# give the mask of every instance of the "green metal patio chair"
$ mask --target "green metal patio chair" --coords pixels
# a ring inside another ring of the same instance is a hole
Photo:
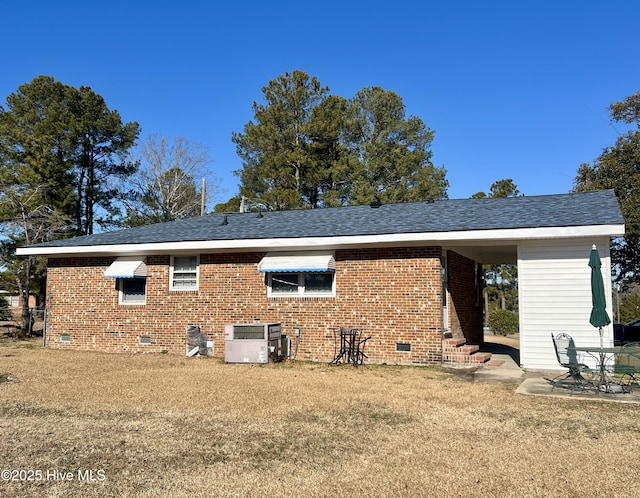
[[[640,342],[632,342],[622,346],[615,357],[615,374],[620,377],[621,384],[631,387],[632,383],[640,387]]]
[[[558,387],[568,388],[572,391],[579,390],[583,391],[589,389],[594,389],[595,385],[593,381],[594,373],[590,367],[582,362],[580,357],[575,349],[575,344],[571,336],[565,333],[561,333],[554,336],[553,333],[551,335],[558,363],[563,367],[568,369],[566,372],[557,376],[550,381],[553,387],[552,390]]]

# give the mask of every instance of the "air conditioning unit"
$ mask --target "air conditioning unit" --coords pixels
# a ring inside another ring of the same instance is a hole
[[[266,363],[282,359],[281,342],[281,323],[241,323],[239,324],[229,324],[225,325],[225,362],[230,363]]]

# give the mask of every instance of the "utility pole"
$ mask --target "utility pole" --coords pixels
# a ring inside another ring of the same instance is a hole
[[[206,186],[206,179],[204,178],[202,179],[201,200],[201,216],[204,216],[205,210],[205,206]]]

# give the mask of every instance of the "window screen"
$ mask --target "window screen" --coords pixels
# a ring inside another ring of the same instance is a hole
[[[297,273],[274,273],[271,277],[271,289],[272,293],[298,293],[298,282],[299,278]]]
[[[331,292],[333,285],[333,273],[305,273],[305,293],[316,292]]]

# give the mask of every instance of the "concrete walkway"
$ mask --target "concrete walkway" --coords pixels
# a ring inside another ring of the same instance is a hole
[[[504,337],[487,334],[485,338],[485,343],[481,346],[480,351],[492,353],[491,360],[478,368],[474,373],[474,381],[496,381],[519,384],[522,380],[524,372],[520,367],[519,338],[515,336]]]

